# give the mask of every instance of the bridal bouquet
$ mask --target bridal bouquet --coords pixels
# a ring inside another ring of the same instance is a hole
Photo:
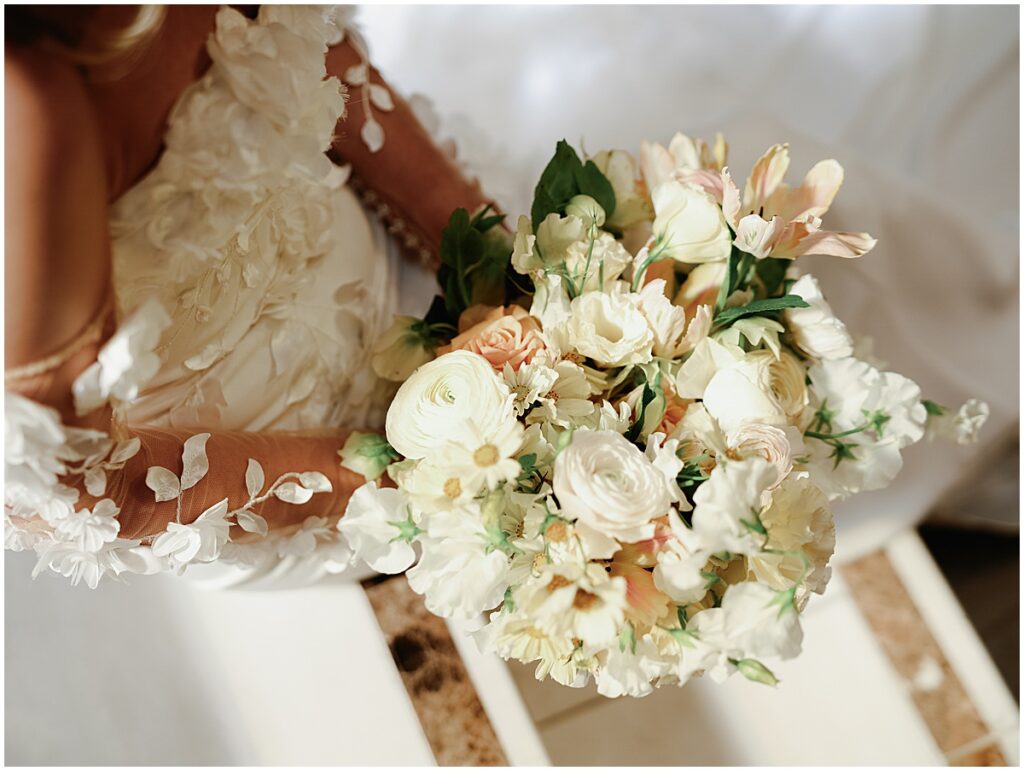
[[[858,258],[876,244],[868,234],[826,231],[821,225],[844,176],[835,160],[819,162],[794,189],[783,183],[789,160],[786,145],[774,145],[756,164],[741,191],[729,173],[722,137],[711,146],[678,134],[668,148],[645,143],[638,162],[624,151],[603,152],[584,161],[563,141],[538,183],[530,217],[521,216],[511,246],[496,214],[455,212],[444,235],[439,282],[443,290],[423,319],[400,317],[375,350],[374,369],[401,384],[387,414],[386,436],[353,433],[342,452],[343,463],[372,480],[356,491],[339,526],[356,554],[381,573],[403,572],[432,612],[447,617],[488,617],[477,639],[504,658],[536,663],[536,676],[579,687],[593,676],[602,695],[641,695],[705,672],[719,681],[737,671],[751,680],[774,685],[770,661],[798,655],[802,637],[799,615],[811,594],[825,591],[835,539],[830,501],[886,486],[901,468],[901,452],[931,429],[970,442],[988,411],[973,399],[955,413],[923,399],[916,383],[861,356],[812,276],[796,269],[796,258],[811,254]],[[378,484],[384,473],[397,487]]]

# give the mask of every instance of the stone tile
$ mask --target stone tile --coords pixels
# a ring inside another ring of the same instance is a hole
[[[404,575],[364,581],[364,587],[387,643],[438,765],[447,766],[504,766],[508,762],[444,621],[427,611],[420,596],[410,590]]]
[[[843,566],[842,571],[857,604],[888,656],[894,668],[903,680],[940,749],[946,754],[987,736],[989,730],[957,677],[885,553],[880,551]]]

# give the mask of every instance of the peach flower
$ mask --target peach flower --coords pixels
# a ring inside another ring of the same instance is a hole
[[[453,350],[466,350],[484,357],[499,374],[507,363],[515,371],[524,364],[529,363],[538,352],[545,349],[539,322],[519,306],[499,307],[476,305],[465,310],[459,320],[460,334],[448,345],[438,349],[438,356]]]

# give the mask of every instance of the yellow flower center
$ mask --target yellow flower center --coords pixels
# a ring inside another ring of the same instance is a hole
[[[449,499],[453,500],[459,497],[462,491],[460,480],[457,478],[450,478],[445,481],[443,488],[444,493]]]
[[[561,521],[555,521],[548,526],[544,534],[546,539],[553,543],[560,543],[565,541],[568,534],[566,524]]]
[[[573,608],[586,611],[599,601],[599,597],[585,590],[578,588],[574,597],[573,604]]]
[[[477,466],[484,467],[492,466],[498,462],[500,456],[496,447],[491,444],[485,444],[476,450],[473,456],[474,461]]]

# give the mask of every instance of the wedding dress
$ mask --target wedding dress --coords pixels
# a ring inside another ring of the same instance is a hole
[[[346,566],[349,553],[334,525],[341,511],[315,508],[318,495],[331,487],[324,476],[299,465],[278,474],[265,473],[261,450],[272,451],[272,432],[378,426],[390,392],[372,373],[368,359],[373,341],[390,322],[397,300],[397,252],[380,223],[370,218],[346,181],[347,172],[325,156],[345,105],[339,80],[325,77],[325,52],[346,35],[347,13],[327,7],[263,6],[255,21],[228,7],[220,9],[208,46],[212,67],[183,93],[169,116],[164,152],[154,169],[113,205],[110,220],[117,330],[73,386],[79,414],[110,404],[117,425],[131,426],[132,434],[113,435],[63,425],[56,411],[9,392],[6,399],[6,548],[33,549],[40,555],[37,571],[48,568],[94,587],[102,578],[175,569],[193,574],[206,563],[241,566],[219,571],[217,580],[240,582],[271,574],[305,581]],[[302,516],[285,529],[267,531],[253,504],[231,526],[228,501],[202,500],[203,516],[181,516],[183,500],[195,511],[197,481],[226,473],[207,449],[209,431],[223,450],[253,457],[233,485],[246,490],[250,503],[267,497],[295,505]],[[143,495],[177,503],[177,517],[155,538],[139,523],[153,518],[120,505],[116,493],[137,500],[139,481],[129,492],[117,487],[125,464],[139,454],[140,450],[162,461],[149,466]],[[66,475],[79,474],[95,505],[86,508]],[[266,434],[266,441],[229,432]]]

